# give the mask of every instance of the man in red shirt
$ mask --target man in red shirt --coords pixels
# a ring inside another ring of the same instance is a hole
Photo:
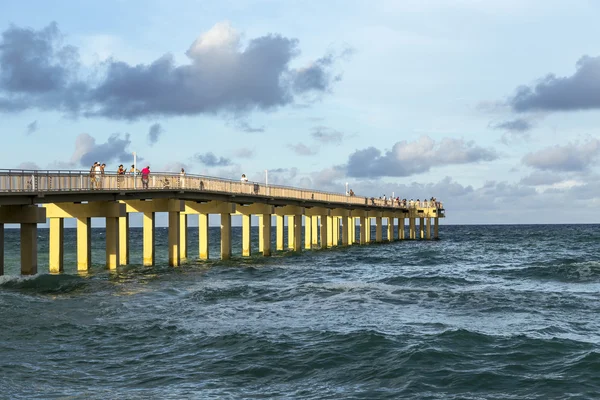
[[[144,189],[148,189],[149,177],[150,172],[150,168],[151,167],[147,166],[141,170],[142,188]]]

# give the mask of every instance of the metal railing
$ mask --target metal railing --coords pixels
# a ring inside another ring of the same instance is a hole
[[[427,207],[443,209],[441,202],[430,203],[426,202],[414,202],[405,206],[392,199],[382,199],[370,197],[350,196],[344,194],[328,192],[277,185],[267,185],[256,182],[244,182],[200,175],[152,172],[148,178],[147,183],[142,180],[141,174],[126,173],[122,175],[112,172],[107,172],[99,174],[78,170],[28,170],[0,169],[0,193],[35,193],[89,191],[116,191],[175,190],[182,190],[228,194],[266,196],[276,198],[284,198],[332,203],[342,203],[383,207],[410,208]]]

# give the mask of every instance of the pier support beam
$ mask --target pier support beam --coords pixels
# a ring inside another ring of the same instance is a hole
[[[425,236],[424,233],[425,218],[420,218],[419,228],[420,234],[420,239],[424,239]]]
[[[276,218],[276,250],[281,251],[285,250],[284,249],[284,216],[282,215],[277,215]]]
[[[198,234],[199,240],[199,258],[203,260],[209,260],[209,215],[205,213],[200,213],[199,216]]]
[[[155,212],[144,212],[143,215],[143,266],[153,266],[155,261]]]
[[[293,250],[294,248],[294,216],[288,215],[287,217],[288,237],[288,249]]]
[[[439,234],[438,230],[439,224],[439,219],[440,218],[436,217],[434,219],[434,239],[439,239]]]
[[[180,266],[180,254],[179,250],[180,238],[180,229],[179,225],[180,221],[180,211],[169,211],[168,216],[168,243],[169,249],[168,253],[169,261],[169,266]]]
[[[371,222],[370,221],[367,217],[361,216],[360,218],[359,216],[360,230],[360,244],[363,245],[367,243],[367,231],[369,228],[367,222],[367,221]]]
[[[242,216],[242,256],[247,257],[251,256],[251,214],[247,214]]]
[[[354,243],[354,217],[349,216],[344,218],[345,225],[346,241],[346,246],[352,246]],[[342,242],[344,240],[343,236],[342,238]]]
[[[350,223],[351,217],[342,217],[342,246],[348,246],[349,244],[349,239]]]
[[[383,217],[379,216],[377,217],[376,218],[376,242],[380,243],[381,242],[383,241],[382,236],[382,218]]]
[[[91,256],[91,218],[83,217],[77,219],[77,269],[81,272],[87,272],[92,263]]]
[[[179,254],[180,262],[182,263],[187,261],[188,252],[187,251],[187,241],[188,219],[188,214],[180,213],[179,230]]]
[[[340,231],[339,217],[335,216],[334,216],[332,220],[333,221],[331,231],[332,229],[333,246],[339,246],[339,229]]]
[[[38,265],[37,258],[37,223],[21,223],[20,230],[21,273],[23,275],[33,275],[37,274],[37,269]]]
[[[112,270],[116,270],[119,263],[119,217],[106,217],[106,230],[105,234],[106,244],[106,267]]]
[[[4,223],[0,223],[0,276],[4,275]]]
[[[426,220],[426,238],[427,240],[431,240],[431,218],[427,217]]]
[[[398,219],[398,239],[400,240],[404,240],[405,238],[405,219],[406,218],[402,217]]]
[[[334,243],[333,234],[334,222],[334,217],[330,216],[321,216],[321,248],[329,248],[333,247]],[[325,243],[326,241],[326,247]]]
[[[129,214],[123,217],[119,217],[119,265],[129,265]]]
[[[49,230],[49,272],[53,274],[63,273],[64,269],[64,218],[49,218],[50,225]]]
[[[260,224],[261,230],[260,228],[261,239],[262,245],[263,243],[262,250],[263,256],[271,256],[271,214],[262,214],[260,220]]]
[[[412,240],[416,239],[416,222],[414,217],[409,217],[409,238]]]
[[[357,243],[356,238],[356,218],[352,217],[351,230],[352,228],[351,235],[351,243],[353,244]]]
[[[221,260],[227,260],[231,258],[231,214],[227,213],[222,213],[221,216]]]
[[[387,241],[390,242],[394,241],[394,222],[395,218],[393,217],[388,217],[387,220]]]
[[[314,220],[316,221],[317,216],[304,215],[305,221],[304,225],[305,231],[305,236],[304,234],[305,242],[305,249],[310,250],[312,247],[312,235],[316,236],[316,229],[313,233],[313,225],[312,221]]]
[[[318,247],[319,243],[319,217],[321,220],[321,227],[323,224],[323,217],[314,215],[311,219],[312,225],[312,230],[311,228],[312,236],[311,247],[313,246]],[[326,241],[324,236],[320,236],[321,243],[322,242]]]

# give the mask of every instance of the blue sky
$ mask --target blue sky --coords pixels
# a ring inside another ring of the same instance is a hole
[[[597,223],[600,219],[600,127],[600,27],[597,23],[600,4],[590,1],[437,0],[423,1],[158,1],[0,1],[0,114],[2,118],[2,168],[89,169],[89,161],[102,160],[111,168],[131,163],[134,150],[156,171],[175,171],[184,166],[188,172],[235,179],[245,172],[251,180],[264,181],[264,170],[269,169],[269,182],[342,192],[347,181],[359,196],[397,195],[410,199],[435,196],[446,204],[448,223]]]

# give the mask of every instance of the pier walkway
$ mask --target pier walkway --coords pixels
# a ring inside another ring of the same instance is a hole
[[[285,250],[283,232],[287,221],[288,237],[287,249],[298,251],[306,249],[371,243],[371,220],[375,220],[376,242],[410,239],[438,239],[439,218],[445,217],[443,204],[431,201],[413,202],[404,206],[390,199],[386,200],[253,182],[244,182],[197,175],[186,175],[163,173],[151,173],[146,187],[142,187],[141,175],[108,173],[100,175],[92,174],[88,171],[12,170],[0,170],[0,275],[4,274],[4,223],[20,223],[21,274],[28,275],[37,273],[37,224],[49,222],[49,272],[63,273],[64,245],[64,218],[77,219],[77,267],[79,271],[87,271],[91,264],[91,218],[106,218],[106,267],[112,269],[129,264],[129,215],[136,212],[143,213],[143,265],[153,265],[155,257],[154,232],[156,212],[168,212],[169,265],[178,266],[187,259],[187,228],[189,215],[198,215],[199,227],[199,258],[208,260],[208,214],[219,214],[221,221],[221,238],[220,255],[223,260],[231,258],[231,215],[242,215],[242,256],[251,256],[251,215],[259,216],[259,251],[265,256],[271,256],[271,242],[272,216],[276,217],[276,250]],[[408,235],[405,234],[405,219],[409,219]],[[387,222],[384,236],[383,219]],[[432,237],[431,226],[432,218],[434,223]],[[302,242],[304,226],[304,247]]]

